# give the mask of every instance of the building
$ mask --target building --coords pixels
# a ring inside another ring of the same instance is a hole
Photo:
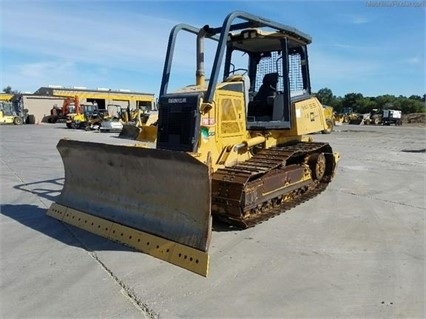
[[[34,94],[36,95],[70,97],[78,96],[81,103],[97,103],[100,109],[106,109],[107,104],[117,104],[125,107],[129,106],[133,109],[145,107],[151,110],[155,108],[155,99],[154,94],[150,93],[133,92],[128,90],[113,90],[106,88],[99,88],[95,90],[91,90],[83,87],[66,88],[59,86],[40,87]]]
[[[56,105],[61,107],[63,103],[64,99],[63,97],[47,96],[43,96],[32,94],[15,94],[12,98],[12,102],[17,105],[19,110],[27,110],[29,115],[30,114],[34,115],[35,119],[35,123],[47,122],[47,118],[50,114],[50,110]]]
[[[16,94],[11,100],[15,103],[19,103],[23,109],[27,109],[29,114],[34,114],[36,123],[47,122],[53,107],[62,107],[63,101],[68,97],[73,97],[78,96],[80,103],[96,103],[99,109],[107,109],[108,105],[114,104],[124,107],[130,107],[130,109],[143,108],[150,110],[156,110],[155,95],[151,93],[134,92],[127,90],[112,90],[105,88],[100,88],[92,90],[81,87],[66,88],[61,86],[50,86],[46,87],[41,87],[32,94]]]

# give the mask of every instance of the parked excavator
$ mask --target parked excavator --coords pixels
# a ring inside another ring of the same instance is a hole
[[[309,134],[326,130],[327,126],[322,105],[311,93],[307,47],[312,41],[308,35],[292,27],[244,12],[237,11],[229,14],[221,26],[197,28],[186,24],[180,24],[171,29],[160,89],[156,147],[124,146],[85,142],[64,139],[59,141],[57,147],[64,163],[65,179],[63,191],[47,212],[50,216],[131,247],[204,276],[208,273],[209,257],[208,252],[212,229],[212,217],[232,228],[245,228],[254,226],[314,197],[326,189],[334,175],[339,156],[327,142],[314,142]],[[196,43],[196,83],[173,92],[168,91],[177,35],[182,31],[193,35]],[[205,72],[205,43],[208,39],[216,48],[208,82]]]
[[[76,109],[79,105],[79,98],[77,95],[73,97],[65,97],[61,108],[56,105],[53,106],[50,112],[50,115],[47,120],[48,123],[55,123],[60,122],[58,123],[66,122],[67,118],[68,118],[68,114],[74,114],[76,113]]]
[[[73,97],[68,97],[64,99],[60,116],[60,118],[57,118],[56,121],[60,119],[62,121],[64,120],[68,128],[74,128],[72,124],[73,124],[73,119],[76,115],[80,114],[80,101],[78,96],[77,95]],[[51,121],[53,124],[55,121],[53,118]]]

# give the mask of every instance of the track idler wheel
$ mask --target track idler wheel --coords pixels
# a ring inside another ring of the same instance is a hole
[[[311,169],[312,174],[312,178],[315,182],[315,180],[320,181],[322,180],[325,174],[326,168],[326,158],[324,154],[322,153],[315,153],[311,155],[310,154],[308,161],[309,168]]]

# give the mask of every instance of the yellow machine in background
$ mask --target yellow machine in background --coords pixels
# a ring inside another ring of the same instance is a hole
[[[24,121],[23,117],[15,112],[12,102],[0,102],[0,124],[11,124],[20,125],[24,123]]]
[[[84,104],[76,103],[75,106],[76,113],[67,113],[66,125],[68,128],[89,130],[92,129],[98,129],[103,121],[103,117],[105,110],[99,110],[97,105],[92,103],[88,103]]]
[[[323,110],[327,127],[326,129],[321,132],[325,134],[329,134],[333,131],[335,123],[335,118],[334,111],[333,107],[324,105],[324,110]]]
[[[0,101],[5,102],[11,102],[13,97],[16,94],[8,93],[2,93],[4,92],[0,93]]]
[[[316,97],[312,96],[309,73],[308,48],[312,38],[297,29],[243,12],[231,12],[221,26],[196,28],[185,24],[175,25],[170,34],[159,97],[159,108],[155,149],[65,140],[61,140],[57,147],[64,163],[65,181],[62,193],[48,211],[50,216],[119,242],[202,275],[208,275],[208,252],[212,229],[212,217],[238,228],[252,227],[321,193],[332,180],[339,157],[326,142],[314,142],[309,134],[329,129],[325,110]],[[168,92],[175,46],[179,32],[192,34],[196,43],[195,83],[173,92]],[[204,56],[215,56],[206,82]],[[204,44],[207,40],[215,44],[215,55],[205,55]]]
[[[158,112],[150,111],[144,109],[138,108],[140,109],[131,110],[124,113],[124,120],[123,127],[120,133],[119,137],[141,141],[155,142],[157,135],[157,128]]]
[[[337,125],[339,126],[343,124],[345,119],[345,116],[343,114],[335,113],[333,115],[334,123],[335,127]]]
[[[22,109],[21,105],[10,102],[4,101],[0,101],[0,124],[12,124],[16,125],[27,124],[35,124],[35,116],[32,114],[28,114],[28,110]]]

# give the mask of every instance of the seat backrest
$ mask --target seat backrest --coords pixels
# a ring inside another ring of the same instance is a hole
[[[271,73],[265,74],[262,83],[261,87],[260,87],[258,92],[255,96],[253,100],[256,101],[266,101],[268,96],[274,96],[277,90],[276,88],[278,81],[278,73],[274,72],[276,73]]]
[[[276,86],[278,82],[278,73],[276,72],[272,73],[265,74],[265,75],[263,79],[263,84],[269,85],[275,88],[276,90]]]

